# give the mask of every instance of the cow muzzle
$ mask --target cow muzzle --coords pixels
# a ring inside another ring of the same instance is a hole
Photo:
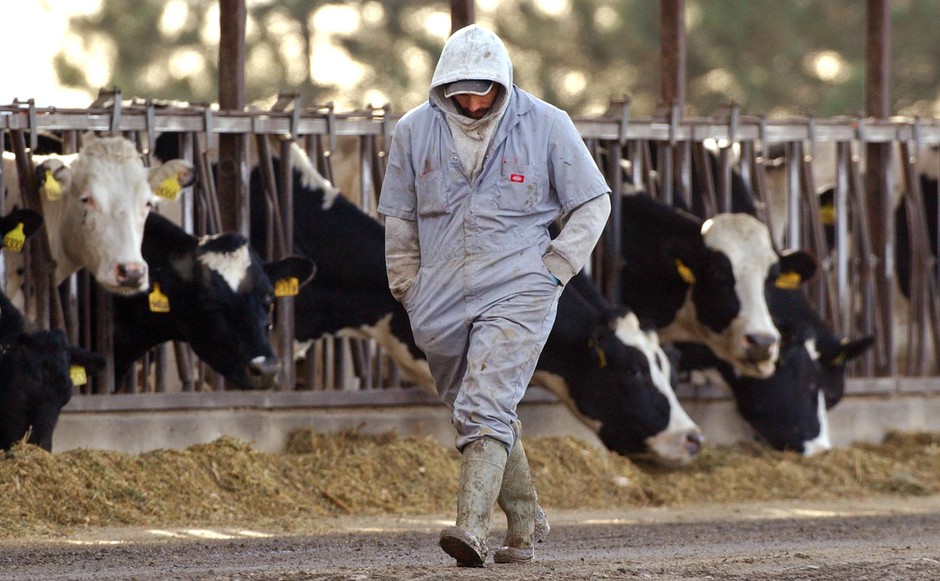
[[[745,336],[745,358],[748,363],[759,364],[768,361],[773,361],[776,356],[779,337],[768,333],[750,333]]]
[[[663,432],[647,441],[648,446],[651,453],[651,460],[657,464],[668,467],[678,467],[687,465],[696,459],[701,450],[704,437],[700,429],[696,426],[691,428]]]
[[[267,389],[275,387],[279,384],[280,363],[276,357],[257,357],[249,363],[247,367],[249,383],[252,389]]]
[[[137,262],[131,263],[120,263],[115,266],[113,271],[114,279],[118,288],[127,291],[140,291],[144,289],[148,283],[148,268],[146,263]]]

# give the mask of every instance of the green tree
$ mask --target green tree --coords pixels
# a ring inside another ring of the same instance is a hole
[[[865,3],[855,0],[686,0],[687,84],[685,110],[688,115],[712,115],[723,112],[730,102],[738,103],[746,114],[803,114],[826,116],[861,113],[864,107],[865,53]],[[306,104],[334,100],[352,107],[390,102],[399,113],[425,100],[434,64],[449,30],[449,2],[438,0],[353,1],[249,0],[246,83],[248,101],[270,97],[279,91],[299,92]],[[629,95],[636,115],[650,114],[660,106],[659,33],[659,3],[652,0],[573,0],[551,2],[505,0],[479,3],[477,21],[493,28],[504,38],[514,61],[517,84],[575,114],[599,114],[611,99]],[[218,30],[218,14],[199,0],[139,0],[130,11],[124,1],[103,0],[99,14],[72,19],[71,31],[83,40],[86,55],[58,55],[57,68],[61,81],[72,86],[90,88],[81,65],[90,54],[109,54],[113,83],[127,95],[197,101],[217,100],[217,45],[208,30]],[[940,45],[935,38],[940,26],[940,0],[896,0],[891,3],[892,45],[891,109],[898,114],[940,117]],[[314,13],[329,4],[346,6],[359,15],[357,29],[338,38],[339,45],[365,73],[335,86],[317,81],[309,59],[315,47]]]

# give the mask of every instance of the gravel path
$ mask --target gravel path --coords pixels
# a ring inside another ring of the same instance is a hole
[[[250,528],[200,530],[84,529],[66,538],[0,541],[0,580],[220,579],[299,580],[377,580],[498,579],[505,581],[536,579],[704,579],[793,580],[807,579],[900,581],[940,579],[940,496],[906,498],[876,498],[836,502],[805,502],[757,503],[603,512],[548,511],[554,528],[548,540],[537,548],[536,562],[527,566],[489,564],[485,569],[460,569],[436,547],[437,531],[449,521],[445,516],[340,518],[323,521],[319,530],[303,534],[282,535]]]

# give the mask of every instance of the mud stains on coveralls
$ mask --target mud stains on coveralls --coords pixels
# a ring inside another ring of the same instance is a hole
[[[558,215],[610,190],[567,114],[510,85],[511,97],[476,179],[471,184],[462,169],[444,114],[432,101],[411,111],[397,123],[378,210],[384,215],[417,221],[422,260],[415,283],[403,297],[418,346],[425,352],[440,396],[451,408],[459,449],[482,436],[496,438],[511,448],[515,440],[516,408],[525,392],[542,349],[553,324],[561,289],[542,259],[550,243],[548,226]]]

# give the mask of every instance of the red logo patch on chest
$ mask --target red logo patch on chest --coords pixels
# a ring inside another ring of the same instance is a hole
[[[510,181],[516,183],[523,183],[525,179],[525,176],[521,174],[511,174],[510,177]]]

